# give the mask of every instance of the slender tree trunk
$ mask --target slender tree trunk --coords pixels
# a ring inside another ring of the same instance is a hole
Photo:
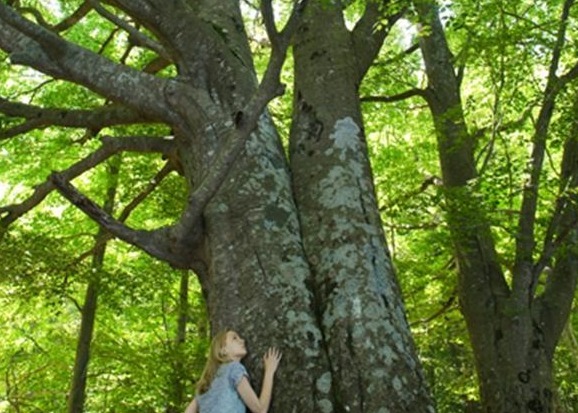
[[[86,290],[84,304],[81,311],[81,319],[79,336],[77,344],[75,361],[70,389],[68,396],[68,413],[80,413],[84,411],[88,368],[90,357],[90,351],[97,309],[100,274],[102,270],[106,249],[106,231],[100,229],[96,237],[95,248],[92,261],[92,269],[94,270]],[[121,158],[117,155],[108,165],[110,179],[104,208],[107,212],[112,213],[118,182],[118,176]]]
[[[404,308],[387,247],[377,206],[365,139],[358,92],[359,74],[364,71],[357,59],[352,34],[347,29],[340,9],[314,1],[308,9],[294,42],[295,76],[294,101],[290,148],[293,188],[298,206],[304,245],[309,265],[313,272],[318,317],[330,361],[336,412],[424,412],[433,410],[404,313]]]
[[[182,411],[182,406],[185,402],[185,385],[186,379],[184,347],[186,340],[186,336],[187,322],[189,310],[189,297],[188,293],[190,276],[188,271],[183,271],[180,278],[179,295],[177,314],[177,327],[173,344],[171,350],[171,358],[173,367],[172,376],[169,385],[169,399],[166,413],[178,413]]]
[[[68,413],[80,413],[84,411],[88,366],[90,355],[90,350],[96,314],[98,295],[98,281],[90,281],[86,289],[84,304],[82,309],[80,329],[76,352],[75,362],[71,387],[68,397]]]

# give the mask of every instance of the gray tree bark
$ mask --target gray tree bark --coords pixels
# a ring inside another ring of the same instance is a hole
[[[313,2],[307,10],[294,42],[295,76],[293,115],[290,144],[290,154],[293,188],[299,211],[304,248],[313,276],[317,315],[330,361],[336,412],[395,412],[434,411],[424,380],[404,312],[404,307],[385,239],[377,206],[361,116],[358,86],[367,68],[360,56],[377,53],[385,33],[365,37],[365,43],[354,43],[357,31],[349,32],[340,9],[327,7],[321,2]]]
[[[291,169],[274,125],[264,105],[279,92],[278,75],[290,31],[277,29],[267,22],[273,46],[270,68],[258,86],[238,0],[211,1],[109,0],[109,4],[119,8],[156,36],[158,43],[150,45],[176,64],[178,77],[167,80],[121,66],[74,46],[21,18],[6,5],[0,5],[0,47],[13,55],[13,60],[57,77],[76,82],[137,112],[148,121],[168,124],[174,132],[174,144],[163,141],[161,152],[175,161],[189,188],[189,197],[178,223],[153,231],[134,230],[113,219],[69,184],[77,170],[54,175],[49,183],[114,235],[179,268],[194,270],[201,281],[213,330],[233,328],[248,340],[249,354],[246,361],[257,388],[261,372],[260,359],[267,346],[276,345],[285,353],[277,378],[271,411],[284,413],[377,412],[432,412],[384,239],[372,185],[356,88],[372,57],[365,48],[354,50],[349,43],[362,44],[359,34],[374,30],[364,19],[353,37],[344,29],[337,6],[328,4],[326,14],[317,8],[302,27],[296,46],[299,97],[294,128]],[[304,44],[312,39],[303,29],[322,35],[323,16],[328,17],[340,42],[331,47],[325,37],[323,44],[328,50],[315,50]],[[322,98],[318,84],[306,91],[321,67],[331,72],[322,85],[346,92],[341,100],[337,94]],[[316,68],[302,61],[316,51],[340,58],[336,74],[326,62]],[[301,140],[321,138],[316,158],[297,152]],[[352,68],[343,61],[353,52],[363,64]],[[139,151],[151,150],[150,139],[136,139]],[[377,15],[376,3],[371,2],[365,17]],[[308,132],[320,124],[323,134]],[[315,174],[311,179],[299,174],[305,170]],[[110,156],[104,149],[98,156]]]

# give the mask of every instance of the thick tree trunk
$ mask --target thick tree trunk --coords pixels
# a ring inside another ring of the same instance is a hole
[[[377,206],[365,140],[357,90],[360,72],[351,36],[344,23],[341,10],[314,1],[307,10],[306,16],[296,36],[294,45],[295,73],[294,103],[290,147],[293,188],[298,206],[305,251],[314,276],[317,313],[330,361],[336,412],[425,412],[433,410],[404,313],[404,308],[387,248]]]
[[[261,371],[260,358],[268,345],[280,346],[285,356],[278,374],[273,408],[275,412],[331,412],[330,377],[326,359],[321,348],[321,335],[313,314],[314,305],[309,288],[309,269],[303,255],[299,226],[284,157],[272,124],[265,118],[259,132],[248,142],[245,154],[237,161],[229,178],[205,211],[206,245],[209,269],[203,282],[213,329],[233,328],[248,339],[250,354],[247,361],[253,376],[259,378]]]
[[[493,346],[486,348],[476,345],[475,350],[477,354],[481,398],[483,402],[485,412],[553,412],[553,396],[555,392],[552,381],[552,360],[551,355],[547,354],[544,343],[544,332],[540,327],[538,321],[529,311],[525,313],[502,315],[501,320],[495,320],[495,331],[493,337],[494,341]],[[475,330],[476,326],[471,326],[470,330]]]
[[[323,351],[320,331],[316,323],[311,292],[308,288],[310,273],[302,248],[299,223],[292,194],[286,158],[274,125],[265,112],[219,190],[203,211],[203,239],[196,253],[201,264],[196,264],[205,296],[213,332],[226,328],[233,328],[248,340],[249,356],[243,361],[248,365],[255,389],[259,389],[262,370],[261,358],[268,346],[278,346],[284,354],[275,385],[271,412],[333,412],[328,361]],[[237,1],[218,2],[206,1],[195,5],[200,15],[227,34],[226,41],[232,53],[213,56],[207,36],[201,36],[187,45],[191,63],[180,67],[182,79],[189,79],[195,87],[203,87],[210,92],[221,113],[230,113],[231,119],[244,114],[237,112],[256,90],[256,79]],[[211,169],[215,156],[223,147],[228,127],[208,114],[203,125],[197,121],[179,125],[177,132],[185,176],[193,189]]]
[[[412,341],[381,228],[364,141],[356,84],[359,75],[356,67],[345,64],[334,68],[316,67],[330,72],[330,77],[317,85],[318,72],[300,56],[320,53],[345,59],[351,54],[349,36],[343,24],[332,34],[341,36],[341,42],[330,44],[330,37],[324,35],[324,47],[335,50],[313,50],[300,47],[317,34],[323,34],[321,14],[311,26],[319,27],[306,34],[306,24],[296,45],[297,88],[302,97],[297,101],[298,113],[295,123],[298,141],[320,138],[327,145],[316,147],[318,158],[305,155],[304,161],[293,160],[292,168],[296,182],[293,188],[299,199],[299,207],[295,206],[287,161],[274,126],[266,113],[220,189],[203,213],[205,235],[202,250],[206,270],[201,278],[214,330],[232,327],[249,339],[250,354],[247,361],[251,371],[259,378],[258,358],[269,344],[283,348],[285,365],[279,371],[273,407],[276,412],[344,412],[433,411]],[[190,75],[191,79],[209,79],[208,90],[215,90],[222,108],[238,108],[249,98],[238,91],[254,91],[253,71],[227,71],[235,87],[227,87],[227,77],[218,78],[219,83],[210,83],[211,68],[207,66]],[[200,124],[186,135],[200,137],[204,154],[218,153],[223,140],[213,127],[213,136]],[[218,26],[239,20],[238,9],[232,7],[210,5],[202,9]],[[193,183],[197,179],[196,172],[209,170],[212,162],[210,155],[191,157],[185,164],[185,173]],[[231,47],[242,56],[248,55],[246,40],[234,39],[245,34],[226,26]],[[329,86],[346,92],[341,99],[321,97],[320,92]],[[321,135],[309,134],[310,129],[320,125],[325,130]],[[341,13],[337,8],[327,7],[332,20]],[[315,178],[307,182],[302,176],[316,173]],[[198,142],[189,151],[200,152]],[[328,114],[316,118],[314,112]],[[303,246],[308,249],[306,261]]]

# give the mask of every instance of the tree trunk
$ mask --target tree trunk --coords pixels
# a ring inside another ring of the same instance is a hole
[[[249,143],[251,147],[247,154],[237,160],[231,177],[205,211],[206,237],[210,271],[203,282],[207,295],[209,315],[213,329],[233,328],[248,339],[250,354],[247,361],[253,377],[260,378],[261,368],[258,361],[267,347],[271,345],[279,346],[285,355],[277,377],[275,389],[274,412],[330,412],[332,404],[329,392],[330,380],[326,359],[321,346],[321,335],[312,311],[314,307],[311,293],[308,288],[309,270],[304,259],[299,234],[299,225],[291,195],[290,183],[282,152],[276,143],[277,136],[269,122]]]
[[[182,406],[185,401],[185,382],[186,374],[184,360],[184,346],[186,343],[187,322],[189,309],[189,275],[188,271],[183,271],[180,281],[178,307],[177,310],[177,329],[175,335],[174,341],[170,346],[170,351],[173,368],[171,380],[169,382],[169,396],[168,405],[166,409],[166,413],[178,413],[182,411]]]
[[[88,369],[90,357],[90,350],[92,339],[97,308],[100,274],[102,270],[106,249],[107,232],[101,228],[96,237],[95,246],[95,250],[93,254],[92,265],[94,272],[89,280],[85,296],[84,304],[81,310],[81,319],[79,336],[78,340],[71,384],[68,396],[68,413],[82,413],[84,409]],[[118,155],[108,164],[109,178],[107,193],[104,209],[109,212],[113,210],[118,182],[118,177],[121,159]]]
[[[249,356],[245,359],[256,389],[263,369],[258,360],[269,345],[279,346],[285,355],[278,372],[271,411],[285,413],[378,412],[432,412],[382,232],[365,145],[356,87],[376,51],[353,50],[351,44],[364,44],[362,33],[374,33],[380,2],[368,1],[369,19],[361,22],[355,39],[345,30],[339,5],[316,1],[309,22],[303,26],[296,46],[298,99],[292,143],[292,172],[272,120],[262,107],[278,90],[259,89],[238,0],[165,1],[161,0],[108,0],[159,40],[152,46],[173,61],[179,75],[170,79],[144,74],[69,44],[22,18],[9,7],[0,5],[0,19],[11,23],[0,27],[0,46],[25,63],[60,78],[85,85],[93,91],[131,108],[151,122],[165,122],[174,132],[175,157],[190,193],[181,218],[173,225],[152,231],[136,230],[119,224],[77,193],[58,175],[51,182],[60,192],[115,235],[180,268],[193,269],[200,279],[213,331],[232,327],[248,340]],[[286,33],[268,26],[273,48],[271,62],[280,63]],[[339,37],[335,45],[324,35],[321,49],[306,45],[314,40],[305,30],[322,36],[326,16],[332,27],[331,34]],[[320,138],[316,156],[297,153],[303,140]],[[347,66],[346,59],[353,56],[364,62],[365,69]],[[342,99],[336,92],[326,99],[321,96],[322,87],[344,92]],[[243,143],[241,154],[224,150]],[[319,67],[309,65],[306,59],[317,58],[320,52]],[[146,145],[163,143],[161,139],[147,139]],[[210,181],[228,171],[224,180]],[[335,58],[335,70],[326,59]],[[291,185],[291,173],[295,173],[295,186]]]
[[[544,333],[538,324],[538,320],[529,313],[515,315],[503,315],[501,320],[495,320],[496,329],[494,336],[494,346],[487,348],[481,348],[477,346],[479,364],[489,360],[494,362],[493,368],[489,366],[482,366],[478,367],[480,379],[480,391],[484,406],[486,412],[553,412],[553,396],[554,392],[552,380],[551,356],[546,353],[544,345]]]
[[[321,335],[313,314],[312,294],[308,288],[310,272],[303,255],[298,218],[292,196],[287,162],[274,125],[265,112],[219,190],[203,211],[203,238],[196,253],[201,263],[196,265],[206,299],[213,332],[226,328],[234,329],[247,339],[249,354],[245,360],[255,388],[259,389],[262,370],[261,358],[268,346],[278,346],[284,352],[283,361],[277,375],[272,412],[333,412],[327,359],[321,345]],[[181,68],[181,76],[212,92],[222,112],[234,114],[255,93],[256,83],[246,36],[242,28],[240,10],[236,1],[218,2],[208,1],[198,5],[199,13],[214,26],[220,27],[228,33],[227,44],[236,55],[215,56],[208,54],[207,37],[200,37],[187,46],[193,65]],[[208,117],[205,124],[191,123],[182,125],[177,131],[185,176],[193,188],[211,170],[215,155],[221,151],[226,139],[217,120]],[[247,61],[240,62],[238,57],[249,56]],[[197,63],[203,52],[202,66]],[[218,76],[218,70],[225,72],[223,76]]]
[[[257,359],[268,345],[279,345],[285,354],[275,389],[274,412],[342,412],[433,411],[425,386],[386,248],[375,200],[362,129],[356,85],[359,72],[345,64],[335,70],[338,74],[309,90],[318,73],[301,58],[303,52],[309,57],[315,50],[300,49],[302,43],[323,32],[321,14],[311,26],[319,27],[305,35],[309,22],[303,26],[296,42],[297,93],[304,97],[304,89],[318,95],[317,100],[308,96],[295,102],[298,109],[294,129],[310,131],[312,126],[319,125],[326,130],[322,138],[330,146],[312,148],[327,159],[307,156],[307,165],[297,160],[293,148],[291,169],[296,183],[292,186],[300,205],[294,203],[289,171],[279,138],[269,117],[265,114],[219,191],[203,212],[205,235],[203,250],[207,270],[202,278],[212,324],[216,331],[228,325],[250,339],[249,368],[258,377]],[[341,20],[341,43],[331,45],[325,36],[325,46],[337,50],[326,52],[346,59],[347,33]],[[319,92],[329,86],[346,92],[343,99],[319,99]],[[242,73],[235,80],[236,89],[251,90],[252,73]],[[222,93],[218,100],[233,108],[239,106],[244,96]],[[239,19],[236,9],[218,6],[220,21],[228,13],[233,21]],[[220,138],[204,139],[203,147],[218,153]],[[201,160],[189,172],[209,169],[211,160]],[[245,55],[246,41],[234,41],[235,46]],[[291,141],[316,138],[314,134],[300,135]],[[311,112],[328,113],[327,117],[311,118]],[[312,173],[318,175],[306,183],[301,176]],[[330,7],[328,16],[340,15],[339,9]],[[226,91],[226,84],[221,77],[218,88]],[[355,222],[349,225],[343,221],[355,217]],[[319,216],[322,207],[328,217]],[[318,232],[324,234],[320,239],[313,235]],[[322,203],[310,202],[318,197]],[[307,261],[302,247],[307,249]]]
[[[415,1],[421,24],[427,27],[420,41],[429,83],[425,94],[435,122],[441,167],[443,176],[448,222],[454,243],[459,269],[459,290],[460,304],[468,329],[476,362],[483,412],[491,413],[553,412],[555,395],[552,377],[552,361],[555,347],[568,314],[576,282],[575,270],[571,270],[574,256],[568,247],[563,259],[557,261],[552,282],[541,296],[534,297],[536,280],[529,279],[526,270],[534,268],[532,261],[524,261],[526,255],[517,253],[517,258],[525,263],[514,270],[512,288],[507,284],[498,260],[488,220],[476,193],[473,140],[468,134],[461,104],[458,79],[455,74],[450,54],[434,1]],[[547,91],[537,130],[536,145],[543,145],[547,132],[547,125],[553,109],[554,94]],[[568,204],[562,219],[568,226],[575,208]],[[533,221],[534,215],[530,214],[526,218]],[[574,242],[570,236],[567,242]]]
[[[387,247],[377,206],[361,116],[358,87],[364,69],[357,60],[352,35],[346,28],[341,10],[314,1],[308,9],[294,41],[295,77],[293,116],[290,145],[290,153],[294,192],[299,210],[304,247],[313,276],[318,318],[330,361],[336,412],[419,412],[433,411],[404,312],[404,308]]]
[[[68,396],[68,413],[82,413],[84,409],[88,368],[90,356],[90,350],[96,314],[98,295],[98,283],[95,281],[90,281],[87,287],[83,308],[82,308],[80,329],[72,378],[71,385]]]

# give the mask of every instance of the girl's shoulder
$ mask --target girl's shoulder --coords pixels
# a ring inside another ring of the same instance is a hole
[[[238,361],[232,361],[222,365],[220,369],[222,369],[224,375],[227,375],[232,381],[236,385],[240,379],[244,376],[249,376],[247,371],[244,365]]]

